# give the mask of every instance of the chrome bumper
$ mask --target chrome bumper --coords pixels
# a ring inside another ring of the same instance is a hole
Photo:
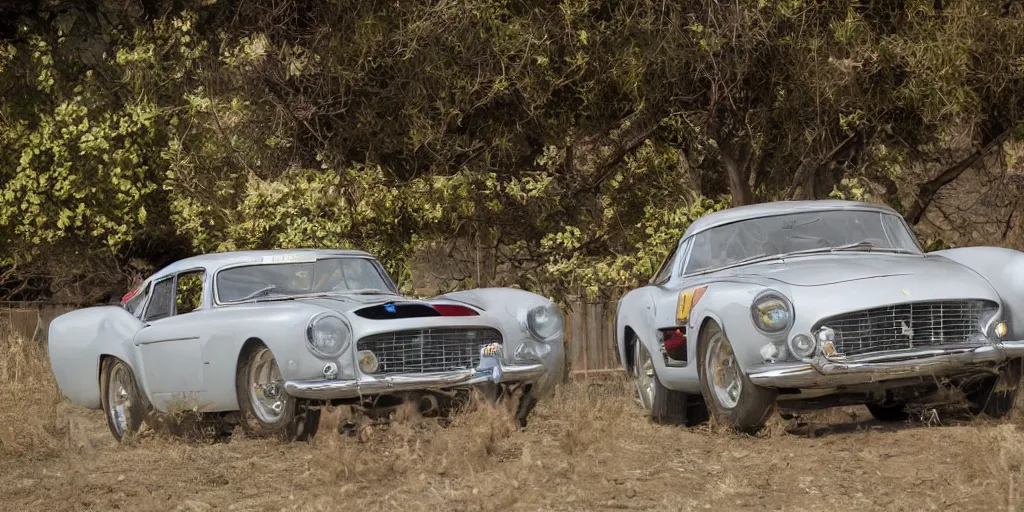
[[[752,368],[748,375],[752,383],[762,387],[807,389],[826,388],[864,384],[889,380],[947,374],[974,368],[983,371],[985,367],[993,367],[1009,359],[1024,356],[1024,341],[1007,341],[988,345],[958,348],[916,350],[896,355],[885,355],[853,361],[832,360],[820,355],[811,362],[769,363],[758,365]]]
[[[325,400],[351,398],[368,395],[458,387],[469,387],[489,383],[510,383],[536,380],[543,376],[547,371],[543,363],[507,365],[496,362],[495,366],[445,372],[440,372],[413,374],[402,374],[376,377],[368,375],[364,375],[352,380],[318,380],[286,381],[284,387],[289,395],[299,398],[315,400]]]

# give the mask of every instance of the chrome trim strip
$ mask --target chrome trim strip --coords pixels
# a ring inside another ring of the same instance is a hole
[[[942,350],[927,350],[901,353],[902,358],[878,359],[868,362],[838,362],[819,357],[809,362],[765,363],[752,368],[748,375],[752,383],[763,387],[808,389],[815,388],[828,388],[877,382],[888,380],[928,376],[965,370],[984,371],[1013,358],[1024,357],[1024,341],[1005,341],[988,345],[976,346],[972,348],[958,347]]]
[[[318,400],[353,398],[365,395],[385,394],[405,391],[446,388],[451,387],[466,387],[488,383],[508,383],[535,380],[547,373],[544,364],[503,365],[498,363],[499,371],[471,369],[443,372],[416,374],[400,374],[374,378],[365,376],[355,380],[325,380],[285,381],[285,390],[289,395],[299,398]]]

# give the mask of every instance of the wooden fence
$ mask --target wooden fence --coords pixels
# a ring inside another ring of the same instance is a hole
[[[46,341],[49,323],[59,315],[77,308],[78,306],[71,304],[62,304],[27,302],[0,302],[0,334],[9,330],[17,335],[42,342]]]
[[[574,301],[566,309],[565,323],[566,335],[567,364],[572,374],[586,376],[597,374],[616,372],[619,367],[616,361],[615,335],[614,331],[615,313],[614,303]],[[61,304],[18,302],[0,302],[0,333],[9,329],[19,335],[45,343],[49,324],[56,316],[80,306],[69,304]]]
[[[565,321],[567,360],[571,374],[587,376],[596,374],[617,372],[621,366],[617,363],[615,332],[615,303],[575,301],[567,306]]]

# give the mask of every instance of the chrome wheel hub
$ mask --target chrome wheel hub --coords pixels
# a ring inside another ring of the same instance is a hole
[[[717,401],[723,408],[730,409],[736,407],[742,392],[742,380],[740,374],[740,369],[736,361],[735,355],[729,342],[721,333],[717,333],[709,341],[708,354],[705,365],[705,372],[706,378],[711,379],[709,383]]]
[[[652,359],[648,351],[643,349],[640,341],[636,339],[635,344],[636,347],[634,360],[635,362],[634,374],[639,396],[644,407],[649,409],[653,406],[654,396],[654,383],[655,371]]]
[[[285,408],[287,396],[283,391],[283,382],[278,365],[271,352],[265,348],[261,348],[254,356],[248,374],[248,383],[251,390],[250,401],[256,416],[264,423],[274,423],[280,419]]]
[[[121,363],[116,363],[111,373],[108,388],[108,411],[115,429],[120,437],[127,432],[131,419],[131,414],[133,383],[127,368]]]

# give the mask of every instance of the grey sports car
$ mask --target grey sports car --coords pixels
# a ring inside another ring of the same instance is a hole
[[[190,257],[160,269],[123,298],[121,305],[85,308],[60,315],[49,325],[49,358],[58,386],[76,404],[105,411],[111,432],[118,441],[139,431],[144,420],[187,406],[219,426],[239,424],[251,435],[301,440],[316,434],[322,404],[348,404],[378,417],[407,402],[417,405],[426,415],[449,409],[476,388],[492,398],[519,396],[517,418],[523,427],[537,399],[550,391],[564,370],[563,314],[551,300],[520,289],[486,288],[449,293],[423,301],[404,297],[376,258],[362,251],[317,249],[229,252]]]
[[[863,403],[878,420],[889,421],[906,419],[912,404],[964,403],[976,412],[999,418],[1009,412],[1020,389],[1024,340],[1024,253],[997,247],[970,247],[924,253],[907,223],[891,208],[859,202],[827,200],[768,203],[729,209],[704,216],[690,226],[647,285],[627,293],[618,303],[616,332],[619,361],[635,380],[640,400],[654,421],[695,424],[712,417],[741,431],[759,431],[774,410],[791,411]]]

